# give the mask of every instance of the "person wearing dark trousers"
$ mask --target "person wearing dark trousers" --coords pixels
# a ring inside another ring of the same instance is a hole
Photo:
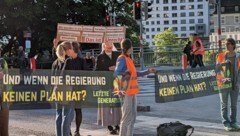
[[[186,43],[186,46],[184,48],[183,53],[187,55],[187,60],[189,65],[192,66],[193,59],[193,55],[191,54],[192,50],[191,41],[189,41],[187,45]]]
[[[193,61],[192,68],[195,68],[198,64],[201,68],[202,67],[204,66],[203,61],[204,49],[201,39],[197,37],[197,34],[193,34],[193,51],[190,53],[194,55],[194,59]]]
[[[78,55],[79,48],[79,44],[76,42],[72,42],[72,49],[67,50],[66,53],[68,56],[72,58],[69,62],[69,66],[68,64],[70,70],[87,70],[87,68],[85,60]],[[80,136],[80,128],[82,121],[82,109],[76,105],[78,104],[76,102],[75,104],[75,118],[76,128],[74,134],[74,136]],[[75,90],[78,88],[73,87],[73,90]]]
[[[100,105],[99,104],[98,110],[97,121],[98,125],[107,126],[108,133],[111,134],[118,134],[119,130],[119,126],[121,117],[121,111],[120,107],[103,107]],[[102,51],[100,55],[98,55],[96,65],[96,71],[113,71],[115,68],[117,59],[120,54],[120,52],[118,52],[113,44],[114,43],[107,42],[102,44]]]

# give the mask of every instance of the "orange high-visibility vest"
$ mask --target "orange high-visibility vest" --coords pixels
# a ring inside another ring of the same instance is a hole
[[[195,50],[194,55],[198,55],[199,54],[204,55],[204,50],[202,42],[198,37],[198,39],[194,41],[193,46],[193,50],[194,52]],[[200,49],[199,49],[196,51],[195,51],[197,48],[196,42],[198,41],[200,44]]]
[[[220,64],[226,61],[225,60],[226,53],[224,52],[217,54],[217,58],[216,59],[218,64]],[[226,77],[221,76],[218,72],[216,76],[217,82],[217,86],[220,87],[223,85],[222,81],[220,81]],[[238,59],[237,62],[237,67],[239,71],[240,69],[240,59]]]
[[[137,77],[137,73],[136,68],[133,62],[130,57],[126,57],[125,55],[120,55],[119,58],[122,57],[124,57],[126,61],[126,63],[127,69],[131,71],[131,75],[129,79],[128,86],[125,93],[127,95],[134,95],[139,93],[138,84]],[[122,84],[124,84],[123,82]]]

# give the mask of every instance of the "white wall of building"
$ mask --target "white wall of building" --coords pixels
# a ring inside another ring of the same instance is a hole
[[[143,21],[143,25],[144,29],[143,38],[148,42],[150,46],[154,45],[154,36],[158,33],[169,27],[173,27],[176,29],[175,34],[179,37],[188,37],[191,33],[196,33],[197,27],[196,25],[201,25],[205,26],[205,29],[202,35],[207,37],[209,34],[209,6],[207,1],[205,0],[153,0],[152,4],[151,6],[153,10],[150,14],[152,14],[152,17],[145,21]],[[150,2],[150,0],[147,1]]]

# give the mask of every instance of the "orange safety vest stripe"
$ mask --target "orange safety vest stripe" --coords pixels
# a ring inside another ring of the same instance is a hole
[[[137,77],[137,73],[136,68],[132,60],[130,59],[132,58],[127,57],[124,55],[120,55],[119,58],[122,57],[124,57],[126,61],[126,63],[127,69],[131,71],[131,77],[129,81],[127,90],[126,91],[126,95],[132,95],[137,94],[139,93],[138,84]]]
[[[193,46],[193,50],[194,52],[195,50],[194,55],[198,55],[199,54],[204,55],[204,50],[203,45],[200,39],[198,39],[194,41]],[[196,42],[198,41],[200,44],[200,49],[199,49],[196,51],[195,51],[197,48]]]

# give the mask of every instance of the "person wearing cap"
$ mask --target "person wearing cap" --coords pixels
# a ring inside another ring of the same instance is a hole
[[[239,90],[239,86],[238,82],[239,78],[238,75],[240,71],[240,54],[236,53],[235,48],[236,50],[236,43],[234,39],[230,38],[226,39],[226,52],[219,53],[217,56],[217,62],[216,67],[219,72],[217,72],[217,84],[219,88],[220,86],[219,93],[221,104],[221,112],[222,122],[224,126],[224,130],[229,131],[235,131],[240,130],[240,128],[237,124],[237,107]],[[221,90],[221,88],[226,80],[226,79],[221,73],[222,70],[223,72],[223,68],[220,67],[223,65],[229,66],[230,70],[230,75],[232,87],[230,90]],[[228,107],[229,103],[228,98],[230,98],[230,109],[231,113],[229,116],[228,111]]]
[[[137,103],[136,96],[139,92],[138,85],[137,77],[146,75],[150,73],[154,73],[157,71],[154,69],[150,69],[142,71],[137,71],[135,66],[130,56],[133,50],[132,45],[132,43],[130,39],[126,39],[122,40],[121,45],[122,53],[118,58],[116,66],[114,73],[115,76],[122,76],[122,77],[127,79],[127,87],[124,89],[120,91],[121,90],[114,92],[116,93],[120,96],[123,97],[123,103],[121,108],[122,112],[122,116],[120,126],[120,131],[119,135],[122,136],[132,136],[133,132],[134,124],[136,120],[137,108]]]
[[[195,68],[198,64],[201,68],[202,67],[204,66],[203,61],[204,49],[201,39],[197,37],[197,34],[193,34],[193,41],[192,50],[194,50],[190,53],[194,55],[194,59],[193,61],[192,68]]]

